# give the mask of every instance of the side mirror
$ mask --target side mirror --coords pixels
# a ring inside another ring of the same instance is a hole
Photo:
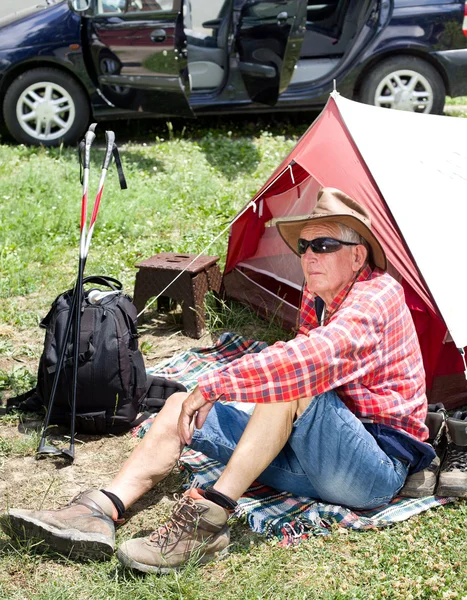
[[[91,4],[91,0],[69,0],[69,5],[72,10],[78,13],[83,12],[85,12],[89,10]]]

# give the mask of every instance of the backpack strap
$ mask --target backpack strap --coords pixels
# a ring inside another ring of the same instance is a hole
[[[88,283],[105,286],[114,291],[119,291],[123,289],[123,286],[121,282],[113,277],[100,275],[96,276],[88,276],[83,279],[83,285]],[[68,295],[71,299],[74,293],[74,289],[69,289],[57,297],[54,301],[47,315],[41,320],[40,325],[41,328],[47,328],[52,316],[55,312],[57,303],[60,298]]]
[[[186,392],[187,390],[184,385],[174,380],[170,380],[165,378],[152,375],[148,375],[147,392],[142,403],[149,407],[158,405],[156,404],[162,400],[165,404],[165,400],[173,394],[177,392]]]
[[[94,313],[91,311],[84,311],[82,314],[80,331],[79,334],[79,343],[78,360],[79,364],[83,364],[90,360],[95,353],[95,349],[92,343],[92,339],[94,331]],[[69,342],[67,349],[64,362],[63,363],[62,370],[73,365],[73,344]],[[47,366],[47,372],[51,374],[55,373],[57,368],[57,363]]]
[[[43,413],[44,411],[44,403],[42,399],[39,395],[36,386],[30,390],[20,395],[13,397],[7,399],[6,408],[6,412],[7,414],[15,410],[20,412]]]
[[[113,277],[107,276],[97,275],[99,276],[88,276],[83,279],[83,284],[90,283],[98,285],[103,285],[110,288],[115,291],[118,290],[122,290],[123,287],[121,282]]]
[[[146,388],[140,400],[140,407],[144,412],[131,423],[131,428],[138,426],[152,415],[159,412],[164,405],[166,400],[174,393],[182,391],[186,392],[187,390],[185,386],[176,381],[151,375],[147,375],[147,379]]]

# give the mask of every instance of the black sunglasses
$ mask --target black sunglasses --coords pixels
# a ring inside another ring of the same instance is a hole
[[[308,240],[301,238],[298,239],[298,255],[304,255],[309,247],[313,253],[320,254],[337,252],[341,249],[343,245],[352,246],[360,245],[354,242],[348,242],[328,237],[320,237],[312,240]]]

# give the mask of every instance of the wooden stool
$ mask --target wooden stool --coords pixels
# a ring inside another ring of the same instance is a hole
[[[205,327],[204,297],[207,291],[214,290],[217,294],[220,290],[222,277],[217,263],[219,256],[201,256],[169,287],[159,299],[171,298],[182,305],[183,328],[186,335],[196,338],[201,337]],[[160,253],[136,265],[138,269],[136,276],[133,301],[137,309],[138,313],[143,310],[148,300],[163,291],[186,266],[190,264],[196,255],[171,253]]]

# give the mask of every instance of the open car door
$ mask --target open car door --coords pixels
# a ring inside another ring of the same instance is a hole
[[[152,112],[162,116],[193,116],[188,100],[189,84],[187,65],[186,41],[183,25],[182,0],[94,0],[91,14],[87,13],[89,44],[98,83],[103,95],[117,107],[135,111]]]
[[[279,96],[289,85],[299,56],[306,29],[307,0],[234,0],[234,16],[237,23],[235,39],[240,69],[250,98],[254,101],[274,106]]]

